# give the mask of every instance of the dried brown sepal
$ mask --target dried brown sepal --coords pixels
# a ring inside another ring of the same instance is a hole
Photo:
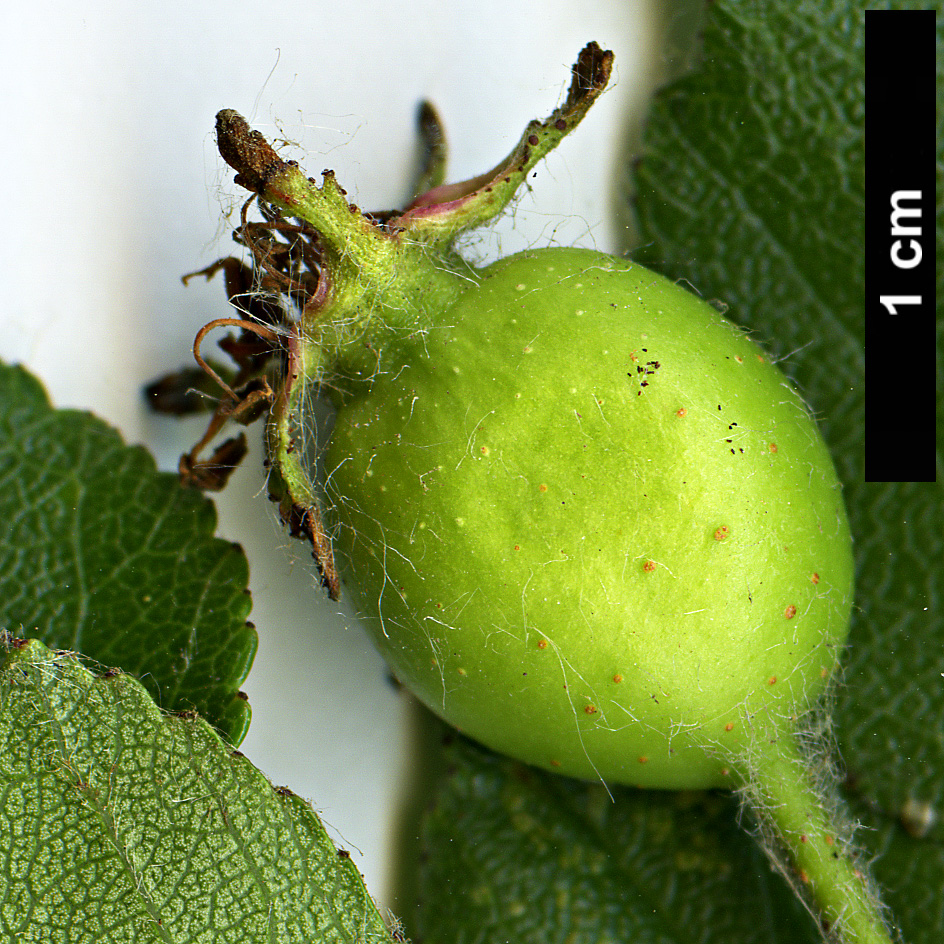
[[[178,469],[182,483],[186,486],[210,491],[218,491],[225,487],[230,476],[246,454],[245,435],[228,440],[219,446],[208,460],[199,460],[198,456],[230,420],[246,426],[258,419],[268,411],[275,396],[265,378],[258,378],[235,392],[235,399],[227,397],[220,401],[201,440],[187,453],[180,457]]]
[[[256,285],[266,293],[270,323],[285,321],[285,312],[278,301],[280,295],[289,299],[304,316],[306,309],[323,301],[327,288],[327,279],[322,267],[322,256],[317,231],[303,222],[292,223],[274,216],[265,222],[249,222],[245,220],[246,206],[243,208],[243,223],[233,236],[251,251],[254,261],[253,275]],[[260,204],[264,212],[269,209],[266,204]]]
[[[307,507],[297,503],[280,502],[280,515],[291,537],[310,541],[312,548],[312,555],[320,575],[322,584],[327,591],[330,599],[337,602],[340,598],[340,577],[335,563],[331,539],[325,530],[319,509],[313,505]]]
[[[255,260],[252,266],[235,257],[221,258],[205,268],[182,276],[185,285],[191,278],[202,276],[208,280],[223,270],[227,299],[240,318],[226,323],[243,328],[237,338],[227,334],[217,345],[236,362],[239,369],[231,385],[239,387],[265,370],[270,359],[281,351],[281,344],[275,336],[262,329],[279,325],[285,321],[285,311],[280,299],[285,290],[284,279],[276,282],[261,266],[258,259],[268,257],[280,257],[283,267],[297,267],[297,261],[285,251],[291,248],[284,243],[251,233],[265,234],[271,227],[267,223],[248,223],[245,216],[252,199],[242,207],[242,225],[234,233],[234,240],[251,249]],[[219,319],[212,324],[223,323]]]
[[[422,147],[422,165],[413,192],[414,198],[444,184],[446,180],[447,147],[444,128],[441,118],[432,103],[424,100],[419,108],[418,123]]]
[[[248,332],[243,331],[238,337],[228,334],[217,342],[217,346],[229,356],[240,368],[241,373],[255,374],[262,370],[273,354],[272,345]],[[238,386],[238,378],[234,381]]]
[[[230,476],[245,456],[248,450],[246,435],[240,432],[239,436],[224,441],[207,460],[196,461],[194,452],[185,454],[180,458],[178,469],[182,484],[204,491],[220,491],[225,487]]]
[[[572,111],[578,104],[584,101],[589,93],[599,94],[608,83],[612,70],[614,55],[612,51],[605,51],[595,42],[590,42],[581,51],[576,62],[572,67],[572,80],[563,109],[564,112]]]
[[[246,426],[267,413],[275,396],[264,373],[273,357],[285,357],[286,309],[281,299],[288,298],[302,309],[323,290],[316,233],[304,225],[290,223],[275,217],[264,222],[247,222],[246,215],[251,199],[242,208],[242,224],[233,236],[250,250],[254,258],[252,267],[235,257],[221,258],[205,268],[183,276],[184,283],[199,275],[209,280],[221,270],[224,274],[227,297],[239,317],[216,319],[200,329],[194,342],[194,356],[200,366],[200,372],[186,372],[191,385],[216,398],[216,407],[203,437],[179,462],[181,477],[188,486],[217,490],[222,488],[241,456],[221,475],[218,469],[227,455],[225,443],[208,461],[197,458],[230,419]],[[239,367],[234,377],[204,359],[199,351],[204,337],[213,329],[226,326],[241,328],[238,335],[227,334],[218,344]],[[164,399],[180,396],[179,383],[164,381],[169,387]],[[152,398],[166,389],[158,387],[152,394]]]
[[[182,280],[186,285],[192,277],[202,276],[209,280],[219,271],[223,271],[227,299],[241,319],[264,325],[279,324],[284,317],[277,293],[268,290],[261,285],[254,268],[236,257],[226,257],[218,260],[205,268],[183,276]],[[235,386],[239,386],[264,369],[273,352],[273,346],[254,332],[243,330],[237,338],[227,334],[217,345],[228,354],[238,366],[239,372],[231,383]],[[234,237],[240,242],[238,230]]]
[[[235,110],[223,109],[216,116],[217,143],[221,156],[237,172],[236,183],[257,194],[264,191],[268,178],[284,169],[285,164],[260,132],[251,130],[245,119]]]
[[[399,215],[388,221],[388,229],[407,231],[412,238],[448,245],[458,234],[495,218],[514,198],[530,170],[558,145],[561,139],[578,125],[606,86],[611,74],[614,56],[593,41],[584,47],[572,69],[572,80],[564,103],[543,121],[531,120],[513,151],[488,172],[458,183],[438,185],[421,194]]]
[[[218,399],[218,389],[210,377],[199,367],[181,369],[159,378],[145,387],[144,394],[150,408],[158,413],[181,416],[212,412]],[[214,365],[218,372],[222,368],[218,365]]]
[[[227,403],[221,406],[225,417],[243,425],[249,425],[267,413],[274,399],[274,394],[266,378],[256,378],[238,390],[239,400],[230,408]]]

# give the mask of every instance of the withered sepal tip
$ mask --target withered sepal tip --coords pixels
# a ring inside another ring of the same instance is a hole
[[[260,132],[251,130],[245,119],[234,109],[222,109],[216,116],[217,145],[222,158],[237,172],[236,183],[256,193],[261,193],[272,174],[282,169],[285,164]]]

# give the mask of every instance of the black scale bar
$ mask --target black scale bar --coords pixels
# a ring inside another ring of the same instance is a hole
[[[866,127],[865,150],[866,180],[865,259],[866,265],[865,355],[866,387],[865,480],[871,482],[931,482],[936,480],[936,247],[935,165],[936,161],[935,76],[935,10],[866,11]]]

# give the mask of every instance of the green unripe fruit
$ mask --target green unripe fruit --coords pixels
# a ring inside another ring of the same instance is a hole
[[[851,601],[852,559],[841,493],[827,451],[799,396],[757,347],[712,307],[651,271],[595,252],[550,248],[507,258],[481,271],[481,280],[426,329],[386,349],[383,370],[341,407],[325,463],[333,515],[343,524],[336,545],[348,562],[350,589],[397,677],[437,714],[484,744],[527,762],[569,774],[654,787],[710,787],[724,784],[730,754],[756,726],[799,713],[819,694],[845,637]]]
[[[784,854],[826,923],[846,942],[890,944],[879,908],[823,796],[806,751],[811,718],[846,638],[852,599],[853,561],[841,490],[826,448],[800,396],[753,342],[703,300],[639,265],[585,249],[534,249],[476,270],[454,250],[456,236],[497,216],[541,157],[577,124],[607,83],[613,56],[591,43],[580,54],[565,103],[544,122],[531,122],[515,151],[489,174],[446,186],[441,173],[442,138],[431,110],[423,111],[430,162],[419,197],[402,212],[361,215],[328,171],[320,188],[230,110],[217,115],[219,148],[242,184],[268,203],[263,223],[244,223],[236,235],[253,251],[255,270],[238,277],[239,262],[224,262],[232,295],[251,302],[235,352],[240,374],[211,423],[210,434],[231,417],[245,422],[267,406],[268,485],[292,533],[309,539],[329,596],[340,596],[339,562],[349,594],[398,678],[438,715],[484,744],[528,763],[574,776],[659,788],[736,787],[774,855]],[[181,465],[194,481],[219,483],[239,442],[200,464],[192,452]],[[327,394],[338,410],[329,442],[313,442],[313,399]],[[263,377],[265,355],[278,351],[275,373]]]

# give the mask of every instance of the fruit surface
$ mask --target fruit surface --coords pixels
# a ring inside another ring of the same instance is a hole
[[[445,182],[442,128],[430,107],[421,111],[426,160],[413,200],[404,210],[362,214],[328,170],[320,187],[230,108],[216,115],[219,152],[263,204],[263,223],[244,220],[236,236],[253,253],[253,270],[230,258],[203,271],[226,270],[228,292],[241,317],[216,319],[198,332],[193,354],[225,392],[201,441],[181,461],[182,471],[198,483],[221,481],[240,440],[225,442],[205,461],[197,455],[223,425],[267,412],[267,487],[290,533],[308,542],[328,597],[339,599],[342,580],[400,681],[447,721],[499,752],[561,773],[650,788],[735,788],[773,861],[811,896],[811,911],[845,944],[892,944],[880,906],[822,784],[825,689],[848,631],[854,567],[840,489],[829,456],[802,399],[758,348],[708,304],[640,266],[590,251],[558,248],[529,251],[477,270],[456,249],[457,237],[498,217],[542,158],[576,127],[608,83],[614,55],[589,42],[578,56],[565,100],[545,121],[530,121],[513,151],[492,170],[454,185]],[[198,353],[207,330],[241,325],[242,337],[228,345],[240,370],[231,387]],[[328,441],[315,418],[315,400],[328,393],[338,410]],[[242,307],[254,286],[263,288],[255,307]]]
[[[696,788],[725,785],[727,758],[813,702],[833,669],[846,634],[852,595],[852,558],[841,492],[827,451],[800,397],[756,345],[711,306],[641,266],[587,250],[546,248],[506,258],[480,271],[480,280],[429,326],[388,345],[371,379],[349,384],[327,452],[324,502],[350,593],[395,673],[433,711],[485,745],[533,764],[576,776],[662,788]]]

